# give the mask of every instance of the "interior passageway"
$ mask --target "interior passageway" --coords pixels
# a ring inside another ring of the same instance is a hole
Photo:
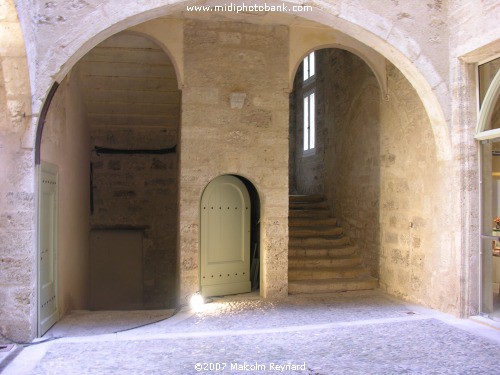
[[[59,316],[73,310],[123,310],[164,309],[175,306],[177,300],[178,172],[177,148],[180,119],[180,92],[173,63],[162,48],[152,40],[137,34],[124,32],[112,36],[95,47],[83,57],[59,86],[49,110],[42,139],[41,154],[42,166],[47,163],[56,166],[59,180],[59,202],[56,276]]]

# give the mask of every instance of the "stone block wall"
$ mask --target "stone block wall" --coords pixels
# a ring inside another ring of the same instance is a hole
[[[452,194],[454,190],[453,181],[454,176],[448,162],[437,161],[435,140],[430,123],[423,106],[414,89],[398,69],[389,63],[387,69],[388,75],[389,101],[381,101],[380,160],[380,223],[381,227],[380,266],[380,287],[394,295],[429,305],[444,311],[457,313],[459,308],[460,282],[460,253],[456,250],[460,240],[454,235],[458,220],[453,214],[456,201]]]
[[[93,170],[93,202],[94,210],[91,216],[91,227],[103,229],[136,228],[144,230],[143,245],[143,298],[144,308],[156,309],[175,306],[176,300],[178,211],[177,206],[178,190],[177,153],[155,155],[133,154],[98,154],[93,150],[91,159]],[[177,144],[177,129],[139,129],[93,128],[91,132],[91,149],[95,146],[129,150],[138,149],[152,150],[171,147]]]
[[[15,6],[13,0],[7,0],[0,3],[0,180],[0,334],[21,341],[30,340],[36,333],[37,304],[36,283],[36,213],[35,168],[32,150],[24,148],[22,143],[25,133],[31,122],[31,106],[30,85],[25,45]],[[0,337],[1,343],[5,341]]]
[[[287,89],[288,39],[288,29],[282,26],[265,26],[232,22],[219,22],[186,20],[184,28],[184,61],[185,83],[182,99],[182,112],[180,178],[180,281],[182,299],[199,288],[199,206],[202,193],[206,185],[217,176],[225,174],[235,174],[247,178],[257,189],[261,202],[261,294],[265,296],[282,296],[287,294],[288,196],[288,111],[289,102]],[[242,109],[231,108],[230,97],[232,92],[243,92],[247,95]]]

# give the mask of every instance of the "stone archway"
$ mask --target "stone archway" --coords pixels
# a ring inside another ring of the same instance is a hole
[[[137,33],[119,33],[98,45],[82,58],[61,83],[48,110],[40,150],[41,161],[59,165],[60,199],[59,226],[59,309],[62,315],[73,309],[162,309],[176,306],[177,300],[178,159],[176,154],[179,128],[181,95],[177,84],[175,68],[160,46]]]
[[[23,0],[18,1],[25,35],[28,42],[27,48],[32,78],[34,118],[23,139],[23,147],[33,147],[38,113],[53,82],[60,82],[81,58],[96,45],[115,33],[136,26],[144,26],[143,22],[167,15],[173,15],[185,9],[186,2],[170,2],[164,1],[135,3],[123,8],[123,2],[113,0],[96,2],[89,0],[83,8],[71,8],[68,2],[62,2],[35,13]],[[310,14],[300,14],[300,20],[315,20],[331,30],[335,28],[374,49],[397,66],[417,90],[432,125],[434,142],[444,145],[438,149],[437,160],[449,160],[449,141],[445,118],[449,118],[449,108],[439,103],[446,103],[449,98],[446,82],[446,73],[439,69],[443,54],[438,43],[434,46],[427,46],[420,52],[421,37],[417,32],[414,36],[410,27],[397,19],[397,13],[385,12],[381,15],[375,2],[365,2],[362,7],[339,6],[335,4],[322,3]],[[269,246],[273,249],[282,249],[286,247],[285,215],[287,203],[280,201],[286,193],[265,183],[282,179],[282,173],[271,173],[257,176],[258,183],[264,182],[262,198],[264,203],[266,224],[263,237],[269,236]],[[191,245],[197,241],[196,225],[189,213],[179,224],[179,231],[185,240],[180,246],[185,254],[190,254]],[[264,264],[264,275],[268,275],[273,284],[272,293],[283,294],[286,290],[275,273],[284,263],[283,257],[274,259],[262,249],[270,264]],[[186,104],[201,103],[210,107],[210,100],[217,98],[218,93],[206,87],[200,88],[191,87],[188,91],[191,96]],[[164,33],[165,37],[173,36],[163,44],[175,43],[182,47],[184,35],[183,20],[157,19],[156,24],[169,25],[179,21],[181,27],[175,27],[172,33]],[[187,271],[185,278],[191,280],[195,277],[197,264],[190,255],[179,261]],[[182,197],[180,205],[187,212],[191,212],[195,204],[190,191]],[[277,92],[271,94],[280,101],[289,88],[280,77]],[[231,141],[246,139],[245,127],[227,137]],[[190,189],[197,189],[200,183],[186,174],[184,182]],[[259,115],[266,120],[266,112],[256,111],[247,116],[249,123]],[[262,106],[268,98],[254,97],[251,105]],[[253,24],[276,24],[270,16]],[[182,64],[184,51],[181,47],[175,55]],[[234,170],[247,173],[247,166],[235,165]],[[272,113],[271,118],[277,119],[284,114],[279,110]],[[34,181],[34,170],[29,162],[30,177],[26,180]],[[294,65],[297,61],[288,60],[288,65],[281,60],[281,66]],[[236,20],[253,23],[250,17]],[[428,18],[425,11],[415,17],[421,17]],[[35,22],[35,16],[46,21],[40,23]],[[60,36],[56,43],[52,43],[54,35]],[[283,37],[281,43],[289,43],[289,38]],[[191,165],[193,172],[199,172],[196,166]],[[236,93],[242,87],[232,87]],[[257,170],[261,167],[254,163],[253,168]],[[190,137],[198,131],[193,128]],[[387,155],[388,162],[392,160],[391,155]],[[64,22],[57,16],[64,15]],[[202,154],[193,157],[203,159]],[[271,158],[270,163],[279,163]],[[220,95],[229,95],[226,91]],[[266,155],[262,148],[261,154]],[[423,4],[417,6],[427,7]]]

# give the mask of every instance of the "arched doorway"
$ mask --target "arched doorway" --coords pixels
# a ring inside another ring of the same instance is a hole
[[[493,60],[478,66],[480,114],[475,138],[481,142],[479,146],[481,157],[480,161],[481,195],[481,230],[482,234],[480,268],[480,312],[493,320],[500,321],[500,157],[500,144],[499,140],[500,130],[500,59]]]
[[[178,88],[175,69],[167,54],[153,41],[141,35],[123,32],[109,38],[90,51],[71,71],[59,86],[48,111],[40,151],[42,166],[49,163],[57,167],[59,182],[59,200],[57,249],[55,271],[57,298],[56,304],[60,316],[73,309],[112,310],[162,309],[175,306],[177,302],[178,165],[176,150],[180,120],[180,92]]]
[[[309,195],[308,199],[318,199],[317,194],[322,195],[323,201],[309,202],[290,202],[290,213],[294,213],[293,207],[306,211],[305,207],[325,217],[313,219],[319,224],[312,228],[305,228],[311,221],[290,217],[289,277],[302,277],[299,262],[307,261],[308,252],[319,262],[336,266],[322,269],[317,278],[330,287],[338,281],[342,290],[348,289],[345,281],[368,276],[358,266],[363,263],[369,271],[368,275],[379,280],[379,287],[393,294],[416,300],[432,300],[444,293],[458,297],[458,290],[446,287],[440,290],[434,287],[432,271],[436,266],[452,275],[458,271],[449,254],[438,246],[443,235],[436,230],[441,220],[429,198],[445,201],[451,186],[450,181],[443,178],[446,165],[437,163],[440,152],[436,142],[431,121],[426,113],[424,103],[400,70],[386,61],[387,96],[383,95],[383,89],[372,69],[359,56],[341,49],[316,49],[316,81],[304,80],[299,68],[292,96],[290,136],[290,194]],[[306,96],[312,91],[310,84],[315,85],[316,142],[314,151],[304,150],[303,141],[304,117],[300,108]],[[319,285],[313,279],[311,285]]]
[[[234,175],[222,175],[211,181],[203,191],[200,208],[200,291],[203,296],[210,296],[247,293],[258,286],[259,270],[259,201],[254,187],[249,181]]]
[[[290,101],[290,158],[289,265],[289,293],[308,293],[371,289],[378,288],[380,240],[379,210],[380,184],[380,172],[367,162],[369,158],[376,159],[380,152],[380,114],[381,90],[374,72],[361,58],[346,50],[337,48],[324,48],[315,50],[306,55],[296,74]]]

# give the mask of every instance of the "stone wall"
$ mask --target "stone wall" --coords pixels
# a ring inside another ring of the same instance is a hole
[[[453,189],[451,176],[447,174],[448,162],[437,162],[436,145],[431,126],[422,104],[413,88],[398,69],[388,62],[387,69],[389,93],[389,101],[382,99],[376,79],[367,65],[357,56],[339,49],[328,49],[316,51],[317,67],[317,131],[324,151],[316,152],[323,157],[316,163],[320,167],[316,175],[324,175],[324,192],[335,215],[346,233],[358,248],[361,256],[373,275],[379,277],[381,288],[402,298],[419,302],[447,311],[456,313],[458,308],[459,288],[458,254],[452,250],[455,242],[450,214],[454,209],[454,203],[449,193]],[[301,177],[298,173],[295,179],[314,186],[320,186],[310,174]],[[298,121],[297,139],[301,139],[300,130],[301,125]],[[300,107],[295,116],[302,118]],[[295,161],[300,165],[301,159],[298,154]]]
[[[177,146],[179,134],[181,93],[178,87],[174,65],[160,45],[148,38],[134,33],[120,33],[100,43],[79,62],[82,84],[85,89],[85,100],[89,113],[87,117],[91,132],[91,149],[101,147],[125,150],[159,150]],[[93,151],[91,159],[93,166],[93,213],[91,217],[91,228],[115,230],[125,228],[143,230],[142,268],[143,282],[143,308],[154,309],[171,307],[176,304],[177,296],[178,169],[178,152],[163,154],[99,154]]]
[[[258,191],[262,205],[261,218],[261,294],[265,296],[282,296],[287,294],[288,192],[288,94],[287,90],[288,38],[287,28],[282,26],[264,26],[227,22],[193,21],[185,22],[184,35],[184,55],[185,85],[183,89],[182,110],[180,181],[180,259],[181,297],[197,291],[199,284],[199,206],[202,193],[206,185],[217,176],[225,174],[241,175],[251,181]],[[245,103],[241,109],[231,108],[230,95],[234,92],[246,92]]]
[[[437,162],[434,135],[423,106],[412,86],[394,66],[388,64],[389,101],[382,101],[380,109],[381,116],[380,145],[380,216],[381,234],[380,263],[380,287],[397,296],[431,306],[438,309],[456,314],[460,307],[459,301],[460,289],[460,257],[458,240],[454,234],[457,219],[453,215],[456,202],[453,196],[453,177],[449,162]]]
[[[149,155],[98,154],[92,151],[93,179],[93,202],[94,210],[90,220],[92,228],[110,229],[129,228],[144,229],[143,246],[143,298],[144,308],[156,309],[172,307],[176,304],[177,250],[177,199],[178,195],[177,186],[178,177],[177,166],[177,154]],[[177,129],[133,129],[93,128],[91,132],[91,149],[95,146],[129,150],[134,149],[154,150],[174,146],[177,142]]]
[[[13,1],[7,0],[0,3],[0,180],[0,334],[21,341],[30,340],[36,333],[37,301],[36,288],[36,214],[35,169],[32,149],[22,148],[23,135],[31,122],[30,85],[24,40]]]

